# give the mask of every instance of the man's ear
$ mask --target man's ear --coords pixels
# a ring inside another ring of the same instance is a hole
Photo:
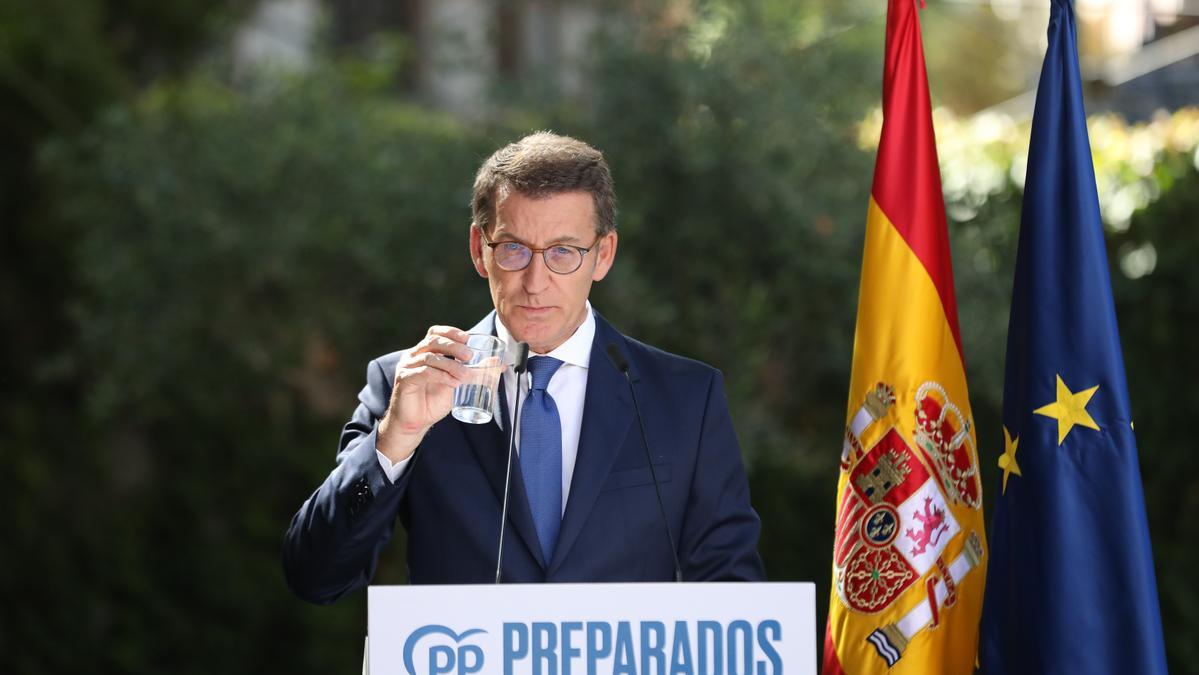
[[[618,236],[615,230],[602,236],[596,246],[598,247],[596,264],[592,274],[592,281],[599,281],[603,279],[611,268],[614,263],[618,244]]]
[[[472,261],[477,272],[482,278],[487,278],[488,274],[483,259],[483,244],[481,234],[481,229],[476,225],[473,222],[470,227],[470,253]]]

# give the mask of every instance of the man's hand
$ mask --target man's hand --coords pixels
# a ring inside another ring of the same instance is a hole
[[[471,353],[466,345],[467,333],[455,327],[433,326],[428,331],[425,338],[403,355],[397,365],[389,407],[380,424],[376,448],[394,463],[410,457],[430,427],[448,414],[452,407],[454,388],[465,381],[469,370],[459,362],[469,360]]]

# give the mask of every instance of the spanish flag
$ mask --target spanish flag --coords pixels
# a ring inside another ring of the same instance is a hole
[[[987,556],[975,430],[967,390],[944,209],[916,0],[889,0],[883,96],[884,118],[868,212],[845,437],[841,457],[832,586],[823,664],[824,675],[878,673],[971,673],[974,669]]]

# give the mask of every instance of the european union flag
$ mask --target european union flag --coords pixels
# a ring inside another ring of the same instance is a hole
[[[1081,92],[1074,12],[1069,0],[1052,0],[1047,52],[1038,89],[1032,129],[1007,348],[1003,422],[1006,448],[998,463],[1003,472],[994,519],[980,639],[980,660],[988,675],[1049,673],[1126,674],[1166,673],[1166,665],[1156,584],[1133,428]]]

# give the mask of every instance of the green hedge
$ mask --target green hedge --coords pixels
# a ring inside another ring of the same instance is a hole
[[[503,83],[484,122],[459,122],[362,82],[361,70],[319,67],[310,73],[234,88],[202,73],[152,89],[127,106],[114,107],[86,131],[43,146],[41,165],[54,232],[72,262],[74,331],[62,353],[34,355],[32,367],[61,386],[5,411],[0,460],[11,482],[0,575],[4,598],[4,672],[345,672],[356,667],[366,622],[362,595],[330,608],[307,607],[284,590],[277,554],[290,515],[331,468],[339,427],[353,407],[368,358],[412,343],[433,323],[468,325],[490,308],[485,284],[468,265],[469,190],[477,164],[497,146],[540,126],[578,135],[607,151],[618,183],[621,247],[615,271],[593,294],[594,305],[623,330],[639,338],[722,367],[765,529],[761,549],[772,579],[815,579],[822,609],[827,596],[836,482],[872,151],[858,147],[858,121],[878,97],[880,34],[855,29],[834,43],[805,43],[792,28],[804,10],[768,2],[772,12],[725,9],[675,34],[632,31],[599,43],[588,90],[574,98]],[[1187,443],[1173,427],[1198,407],[1189,334],[1198,316],[1189,262],[1197,246],[1192,224],[1199,178],[1183,153],[1171,150],[1153,160],[1172,177],[1157,201],[1111,237],[1113,261],[1147,240],[1159,241],[1156,271],[1133,280],[1114,272],[1173,668],[1187,672],[1199,641],[1191,540],[1197,529]],[[1003,355],[1020,186],[1006,180],[984,194],[951,193],[951,234],[966,356],[987,490],[995,486]],[[398,541],[381,562],[380,582],[404,580],[402,545]]]

